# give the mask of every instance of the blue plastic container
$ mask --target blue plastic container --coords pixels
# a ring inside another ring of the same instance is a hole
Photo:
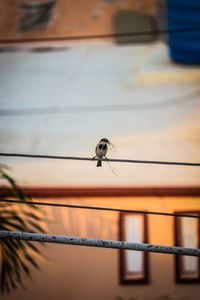
[[[177,63],[188,64],[200,64],[200,0],[168,0],[168,29],[171,31],[176,30],[183,29],[183,32],[174,33],[170,33],[168,36],[169,50],[171,59]],[[185,29],[191,29],[194,28],[194,30],[186,31],[184,32]]]

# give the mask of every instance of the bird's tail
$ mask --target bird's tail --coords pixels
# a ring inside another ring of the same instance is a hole
[[[97,165],[97,167],[102,167],[102,161],[100,160],[98,160]]]

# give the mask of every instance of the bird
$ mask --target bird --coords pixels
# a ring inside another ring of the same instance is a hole
[[[106,156],[108,149],[108,145],[110,145],[111,144],[109,140],[106,138],[102,138],[98,143],[96,146],[95,151],[96,155],[95,157],[99,158],[98,162],[97,163],[97,167],[101,167],[102,166],[102,162],[101,159]]]

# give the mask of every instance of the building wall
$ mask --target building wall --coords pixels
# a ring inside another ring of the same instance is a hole
[[[26,32],[27,33],[18,32],[17,28],[23,13],[20,8],[20,4],[25,3],[29,3],[32,1],[20,0],[9,0],[0,2],[0,40],[31,39],[51,38],[78,35],[113,33],[113,16],[120,10],[134,10],[140,13],[153,15],[155,12],[155,0],[137,0],[133,1],[127,0],[91,0],[83,1],[85,0],[74,1],[58,0],[53,15],[52,20],[46,29]],[[45,0],[37,1],[38,2],[46,2]]]
[[[21,51],[0,54],[0,86],[1,94],[0,109],[20,109],[45,107],[50,110],[42,114],[2,116],[0,120],[0,148],[2,152],[41,154],[84,157],[94,157],[96,143],[105,136],[116,146],[116,151],[109,150],[107,157],[115,159],[124,158],[124,159],[199,162],[200,137],[200,113],[199,88],[200,70],[194,67],[186,68],[172,64],[169,60],[166,46],[162,44],[134,45],[119,46],[113,43],[53,43],[53,48],[60,47],[64,44],[66,50],[59,51],[34,52],[22,49],[27,45],[20,45]],[[108,164],[104,163],[102,168],[96,168],[96,162],[51,160],[43,159],[38,160],[6,157],[0,157],[0,163],[9,165],[13,175],[22,186],[40,186],[69,187],[84,186],[88,187],[107,186],[117,187],[152,186],[200,186],[200,169],[196,167],[167,166],[138,164],[110,163],[117,176],[113,174]],[[67,107],[77,107],[92,106],[96,107],[96,112],[68,112]],[[130,104],[130,110],[109,111],[109,106],[122,106]],[[67,109],[63,113],[54,114],[55,107]],[[108,107],[108,111],[98,112],[98,107]],[[36,42],[32,47],[40,47]]]
[[[150,284],[121,286],[119,283],[119,254],[117,250],[53,244],[49,244],[42,248],[42,251],[48,259],[40,259],[41,271],[37,271],[33,270],[33,281],[29,280],[25,282],[26,290],[21,290],[11,293],[8,297],[4,296],[2,300],[17,300],[34,299],[53,300],[62,299],[113,300],[121,299],[128,300],[154,300],[158,299],[175,300],[190,300],[197,299],[200,292],[200,284],[175,284],[175,277],[174,256],[162,254],[150,254]],[[119,217],[118,213],[83,210],[78,210],[53,207],[48,207],[44,211],[48,220],[47,232],[50,233],[95,238],[110,239],[118,239],[118,225]],[[103,206],[130,209],[152,210],[170,212],[181,210],[200,210],[200,198],[184,197],[131,197],[121,198],[66,198],[48,199],[48,201],[75,204]],[[158,216],[149,215],[148,220],[149,242],[164,245],[174,245],[174,221],[172,217]],[[39,201],[47,201],[44,199],[36,199]]]

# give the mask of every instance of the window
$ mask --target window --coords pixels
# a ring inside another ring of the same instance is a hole
[[[121,284],[147,283],[148,283],[148,253],[146,252],[125,250],[120,250],[120,280]],[[147,243],[147,216],[142,214],[122,213],[120,216],[120,240],[131,241],[142,243]]]
[[[175,218],[175,242],[176,246],[186,247],[193,248],[199,248],[200,244],[200,219],[180,218]],[[200,258],[196,257],[184,256],[180,255],[175,257],[176,273],[176,283],[200,283]],[[199,212],[194,212],[188,211],[187,213],[199,214]],[[181,212],[176,212],[179,213]]]
[[[49,0],[45,2],[32,3],[28,3],[27,1],[20,6],[22,10],[23,14],[22,18],[20,19],[18,28],[20,32],[21,31],[24,32],[37,29],[45,29],[48,25],[52,18],[53,9],[56,3],[56,0]]]

